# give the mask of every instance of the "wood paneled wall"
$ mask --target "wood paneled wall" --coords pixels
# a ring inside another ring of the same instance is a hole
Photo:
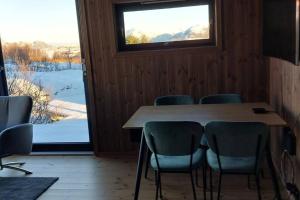
[[[266,65],[269,69],[270,83],[270,103],[281,115],[288,123],[290,127],[294,129],[297,139],[297,156],[293,159],[295,163],[296,169],[295,174],[299,176],[296,179],[298,187],[300,187],[300,145],[299,147],[300,141],[300,90],[300,66],[297,66],[289,62],[280,59],[274,58],[266,58]],[[272,148],[273,156],[277,161],[277,165],[279,164],[281,151],[280,150],[280,142],[281,137],[280,130],[272,130],[278,132],[273,134],[272,135]]]
[[[79,0],[78,5],[80,24],[81,40],[88,71],[88,85],[90,93],[90,107],[93,114],[92,120],[95,152],[112,151],[126,151],[132,149],[136,146],[130,143],[128,133],[120,128],[132,114],[142,105],[152,105],[156,96],[172,94],[189,94],[198,99],[205,95],[217,93],[235,92],[240,93],[246,101],[265,101],[267,94],[267,71],[263,63],[262,53],[261,0],[222,0],[222,48],[193,48],[153,51],[119,53],[116,49],[116,41],[114,29],[113,0]]]

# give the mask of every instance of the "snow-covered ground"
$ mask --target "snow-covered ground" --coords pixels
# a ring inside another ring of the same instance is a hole
[[[86,106],[85,97],[84,86],[82,74],[82,70],[74,69],[69,70],[46,72],[34,72],[32,75],[35,80],[40,80],[42,85],[46,88],[51,95],[52,99],[50,103],[50,109],[67,117],[59,121],[51,124],[40,124],[34,125],[34,135],[33,139],[34,143],[69,142],[88,142],[89,140]]]
[[[64,116],[64,118],[56,122],[48,124],[34,124],[34,128],[33,143],[47,143],[70,142],[89,142],[88,126],[84,86],[83,79],[83,75],[80,64],[72,64],[71,69],[65,70],[69,67],[68,63],[56,63],[57,67],[60,71],[41,70],[41,72],[30,72],[29,74],[30,80],[41,84],[51,96],[51,100],[49,105],[49,109],[54,112]],[[5,64],[6,70],[17,70],[17,65],[12,63],[6,62]],[[52,68],[51,64],[47,66],[49,70]]]

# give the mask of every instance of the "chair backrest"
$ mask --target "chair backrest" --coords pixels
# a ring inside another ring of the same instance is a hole
[[[0,131],[8,127],[29,122],[32,108],[32,98],[28,96],[0,96],[0,114],[1,112],[0,119]]]
[[[161,155],[172,156],[189,155],[198,149],[200,145],[200,140],[203,134],[203,127],[199,123],[193,122],[177,122],[171,121],[173,122],[147,122],[144,128],[144,132],[147,144],[150,150],[155,153]]]
[[[191,96],[187,95],[172,95],[168,96],[164,96],[158,97],[155,99],[154,105],[156,106],[165,105],[187,105],[194,104],[194,100]]]
[[[218,94],[214,95],[206,96],[200,99],[199,104],[221,104],[238,103],[242,103],[242,99],[240,95],[238,94]]]
[[[208,123],[205,127],[205,134],[207,138],[209,148],[215,153],[221,156],[240,157],[254,157],[262,155],[263,150],[264,151],[267,140],[268,139],[269,131],[268,127],[264,123],[256,122],[227,122],[217,121]]]

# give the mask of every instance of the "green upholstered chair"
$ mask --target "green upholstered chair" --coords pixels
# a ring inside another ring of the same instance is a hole
[[[167,96],[161,96],[156,98],[154,102],[154,106],[173,105],[189,105],[194,104],[194,98],[188,95],[169,95]],[[151,153],[150,154],[149,149],[147,149],[146,165],[145,174],[145,178],[147,178],[149,166]],[[198,179],[197,182],[198,184]]]
[[[199,148],[200,144],[200,139],[203,134],[203,127],[199,123],[193,122],[176,122],[150,122],[146,123],[143,131],[145,136],[148,147],[152,153],[151,160],[151,167],[155,170],[156,190],[156,200],[158,197],[158,190],[160,190],[160,196],[162,199],[161,184],[161,173],[172,173],[176,172],[181,173],[189,173],[190,175],[192,186],[194,199],[196,199],[196,195],[193,177],[193,171],[200,167],[204,163],[205,151]],[[203,179],[203,183],[206,187],[205,179]],[[205,188],[204,186],[204,196],[205,198]]]
[[[200,99],[199,104],[221,104],[238,103],[242,103],[242,99],[240,95],[238,94],[215,94],[217,95],[212,95],[203,97]]]
[[[255,175],[258,194],[258,199],[261,199],[260,184],[260,178],[261,162],[264,154],[265,148],[269,133],[269,129],[265,124],[257,122],[220,122],[214,122],[208,123],[205,127],[205,133],[208,143],[209,148],[207,151],[207,161],[210,168],[210,182],[212,188],[212,170],[219,172],[218,200],[220,199],[221,183],[223,174],[234,174]],[[212,191],[211,193],[211,199],[213,198]]]
[[[203,97],[200,99],[199,104],[223,104],[238,103],[242,103],[242,99],[240,95],[238,94],[214,94],[216,95],[211,95]],[[201,141],[201,144],[205,146],[207,146],[207,141],[205,136],[204,136]]]
[[[170,95],[168,96],[161,96],[156,98],[154,102],[155,107],[156,106],[167,105],[187,105],[194,104],[194,98],[188,95]]]

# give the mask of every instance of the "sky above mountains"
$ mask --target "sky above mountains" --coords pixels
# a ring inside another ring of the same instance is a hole
[[[74,0],[0,0],[0,37],[5,42],[17,42],[21,41],[25,42],[42,41],[52,44],[79,44],[79,39],[77,18],[75,2]]]
[[[138,11],[124,12],[125,33],[131,30],[137,30],[140,32],[146,33],[146,35],[154,37],[158,35],[167,33],[172,34],[180,32],[185,30],[196,25],[201,26],[207,27],[209,23],[209,9],[208,5],[200,5],[196,6],[191,6],[176,8],[159,9],[151,10]]]
[[[5,42],[26,42],[31,43],[34,41],[42,41],[54,45],[73,45],[79,44],[79,39],[77,18],[75,2],[74,0],[0,0],[0,37]],[[130,12],[124,12],[125,29],[126,31],[133,30],[137,30],[153,37],[163,34],[174,34],[196,25],[207,26],[209,21],[208,5],[201,5],[199,6],[191,6],[179,8],[160,9]]]

